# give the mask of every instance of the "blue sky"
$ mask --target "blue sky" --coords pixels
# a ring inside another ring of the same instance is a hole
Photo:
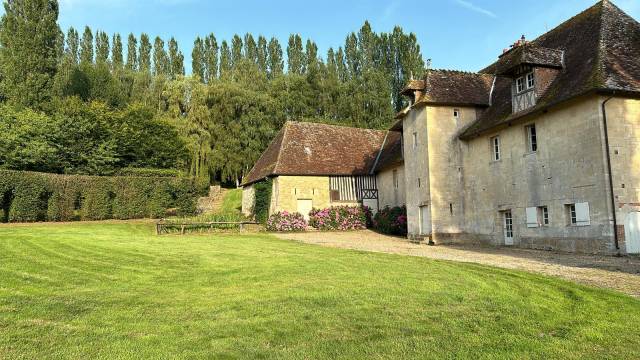
[[[245,0],[241,1],[193,0],[60,0],[60,23],[63,29],[73,26],[80,29],[87,24],[96,29],[124,34],[146,32],[152,36],[159,35],[167,40],[172,35],[176,37],[185,55],[187,70],[190,70],[190,54],[194,36],[213,32],[219,40],[248,32],[278,37],[284,47],[289,33],[297,32],[304,38],[310,38],[316,41],[322,54],[331,46],[343,45],[345,36],[352,31],[357,31],[365,20],[369,20],[375,31],[391,31],[394,25],[401,25],[406,32],[416,32],[425,59],[431,58],[433,67],[477,71],[495,60],[502,50],[523,34],[532,39],[594,4],[596,0],[538,0],[534,1],[506,0],[328,0],[315,1],[295,0]],[[640,20],[640,0],[614,0],[613,2],[635,18]]]

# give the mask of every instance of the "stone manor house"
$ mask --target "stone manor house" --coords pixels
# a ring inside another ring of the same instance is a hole
[[[446,70],[428,70],[423,79],[411,81],[401,93],[410,99],[410,105],[396,116],[396,121],[387,132],[310,123],[287,122],[244,180],[243,211],[250,215],[254,204],[254,184],[267,178],[273,178],[270,212],[286,210],[307,214],[312,209],[360,202],[373,208],[407,205],[409,237],[429,239],[435,243],[479,243],[587,253],[640,253],[640,24],[609,1],[600,2],[532,41],[520,40],[498,57],[497,61],[476,73]]]

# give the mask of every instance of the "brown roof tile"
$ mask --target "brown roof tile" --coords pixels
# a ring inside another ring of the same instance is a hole
[[[513,114],[511,103],[511,78],[498,76],[492,98],[492,105],[468,128],[461,134],[461,138],[470,138],[490,129],[581,95],[595,91],[613,91],[640,94],[640,24],[610,2],[604,0],[572,18],[525,46],[564,51],[564,66],[555,79],[548,87],[546,92],[539,97],[536,105],[525,111]],[[480,72],[490,74],[500,73],[500,69],[508,68],[509,57],[504,57]]]
[[[364,175],[369,173],[373,167],[387,132],[378,130],[364,129],[307,122],[287,122],[245,178],[243,184],[248,184],[256,182],[270,176],[287,175]]]
[[[460,105],[470,105],[489,106],[489,95],[493,81],[494,76],[490,74],[483,74],[466,72],[449,70],[429,70],[425,76],[425,86],[423,95],[416,102],[416,104],[437,104]]]
[[[389,131],[387,136],[385,140],[385,143],[381,150],[379,158],[374,170],[376,172],[392,167],[399,165],[403,163],[402,144],[402,136],[401,132],[397,131]]]

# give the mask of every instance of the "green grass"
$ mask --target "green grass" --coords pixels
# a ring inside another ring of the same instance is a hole
[[[587,287],[548,277],[476,265],[327,248],[280,240],[267,235],[153,236],[152,224],[128,223],[80,223],[67,225],[0,226],[0,358],[117,358],[214,358],[279,359],[328,358],[358,359],[381,358],[463,358],[576,359],[595,358],[640,359],[640,301],[621,294]]]
[[[242,206],[242,189],[229,189],[225,194],[223,200],[222,205],[218,212],[218,213],[223,214],[241,214]]]

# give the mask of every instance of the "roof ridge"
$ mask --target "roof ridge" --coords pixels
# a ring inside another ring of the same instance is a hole
[[[474,72],[470,71],[453,69],[430,69],[429,72],[445,72],[460,73],[464,74],[481,75],[492,75],[478,72]]]
[[[339,124],[333,124],[321,122],[307,121],[290,121],[290,120],[286,122],[292,124],[305,126],[311,124],[311,125],[326,126],[326,127],[343,128],[352,129],[366,131],[383,132],[387,131],[386,130],[358,127]]]

